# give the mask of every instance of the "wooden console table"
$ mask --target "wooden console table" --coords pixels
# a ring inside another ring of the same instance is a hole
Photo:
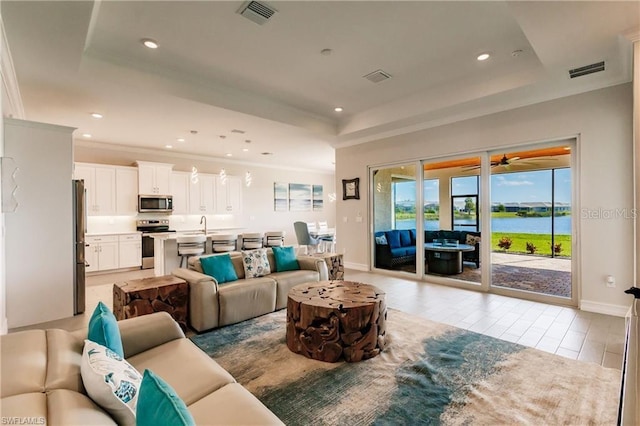
[[[343,255],[336,253],[316,253],[312,256],[324,258],[328,268],[328,280],[344,280],[344,270]]]
[[[310,358],[328,362],[335,362],[343,358],[350,363],[375,357],[385,347],[386,313],[385,293],[372,285],[346,281],[323,281],[303,284],[294,287],[288,292],[286,338],[287,346],[292,351]]]
[[[187,330],[187,322],[189,291],[188,282],[171,275],[157,277],[131,280],[124,282],[115,283],[113,287],[113,296],[114,314],[119,321],[125,319],[162,311],[168,312],[179,324],[183,330]]]

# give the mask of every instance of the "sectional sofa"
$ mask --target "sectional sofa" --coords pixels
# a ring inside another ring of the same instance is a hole
[[[1,407],[3,424],[39,424],[62,425],[116,425],[115,420],[89,397],[84,387],[81,372],[81,362],[87,329],[70,332],[56,329],[24,331],[1,336],[0,341]],[[246,425],[250,424],[279,425],[284,424],[255,397],[234,380],[232,376],[185,337],[177,323],[165,311],[118,322],[126,360],[141,373],[148,368],[165,380],[185,403],[197,425]]]
[[[378,268],[389,269],[393,269],[406,264],[415,264],[416,256],[416,229],[409,229],[407,230],[392,230],[375,232],[374,236],[375,240],[375,266]],[[424,231],[424,242],[431,242],[436,239],[453,239],[462,244],[471,243],[476,249],[468,252],[463,252],[463,261],[472,262],[478,267],[480,263],[480,238],[481,234],[478,232],[464,231],[437,230],[439,231]]]
[[[190,326],[199,332],[239,322],[285,308],[289,289],[296,285],[308,282],[328,280],[328,268],[323,258],[310,256],[298,256],[299,269],[282,272],[273,272],[257,278],[246,278],[241,252],[229,252],[238,280],[221,284],[212,276],[204,274],[200,259],[211,256],[219,256],[219,254],[189,257],[187,268],[177,268],[172,274],[187,281],[190,287],[189,306],[189,316]],[[275,271],[275,259],[272,249],[267,249],[267,255],[272,271]]]

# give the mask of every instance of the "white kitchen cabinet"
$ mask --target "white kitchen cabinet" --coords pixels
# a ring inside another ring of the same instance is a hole
[[[138,182],[139,194],[146,195],[172,195],[170,183],[171,181],[172,165],[170,164],[145,162],[137,161],[138,171]]]
[[[76,163],[74,169],[74,179],[83,179],[85,183],[87,207],[87,215],[94,216],[99,216],[112,215],[116,213],[116,172],[114,166],[92,165],[93,164]]]
[[[142,260],[141,256],[142,252],[141,241],[141,234],[137,233],[133,234],[118,235],[119,248],[118,246],[118,257],[119,255],[118,267],[121,268],[140,267],[142,264]]]
[[[117,269],[119,266],[119,254],[118,256],[119,243],[117,235],[104,235],[102,236],[87,236],[85,239],[86,243],[85,252],[85,258],[88,265],[86,268],[86,272],[100,271],[106,270]]]
[[[189,193],[190,187],[190,177],[192,175],[188,172],[178,172],[174,171],[171,175],[171,186],[173,198],[173,214],[181,214],[185,215],[190,213]]]
[[[225,183],[216,175],[215,195],[216,193],[216,205],[215,212],[219,214],[233,214],[240,213],[242,206],[242,181],[239,177],[233,176],[227,176]]]
[[[116,213],[120,215],[133,215],[137,214],[138,205],[138,170],[133,167],[115,167],[116,181]]]
[[[211,214],[215,213],[215,181],[218,177],[216,175],[206,174],[199,174],[197,183],[190,182],[189,190],[190,206],[190,210],[191,214]]]

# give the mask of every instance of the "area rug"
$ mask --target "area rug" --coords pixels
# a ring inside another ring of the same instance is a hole
[[[192,337],[194,343],[215,360],[256,396],[287,425],[408,425],[427,424],[465,425],[525,424],[540,425],[570,424],[574,425],[615,424],[620,390],[620,370],[604,368],[596,364],[577,361],[424,319],[395,310],[388,310],[387,331],[389,346],[377,357],[357,363],[328,363],[309,359],[289,351],[285,342],[286,312],[282,310],[261,317]]]

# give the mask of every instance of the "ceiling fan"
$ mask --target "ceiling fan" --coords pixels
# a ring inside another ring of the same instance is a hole
[[[556,161],[557,159],[550,156],[541,157],[523,158],[516,156],[508,158],[506,154],[503,154],[503,157],[496,161],[491,161],[491,168],[502,167],[506,170],[509,170],[511,165],[538,165],[540,159],[551,160]],[[469,170],[479,169],[481,165],[475,165],[463,167]]]

